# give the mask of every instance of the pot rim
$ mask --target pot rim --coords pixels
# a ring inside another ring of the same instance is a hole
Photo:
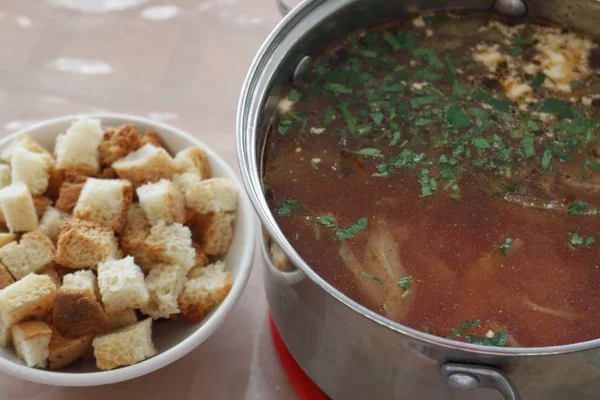
[[[571,344],[542,347],[494,347],[465,343],[437,336],[417,330],[393,321],[368,309],[344,294],[319,276],[303,259],[296,251],[284,235],[275,220],[266,201],[262,187],[256,141],[259,119],[264,101],[268,93],[267,88],[272,79],[267,72],[273,73],[274,69],[283,59],[271,57],[276,50],[281,48],[290,32],[297,29],[303,20],[308,16],[322,20],[326,19],[332,11],[341,9],[357,0],[339,0],[335,2],[324,0],[304,0],[280,21],[261,46],[253,60],[243,85],[239,101],[236,122],[236,141],[238,162],[245,188],[263,226],[288,257],[295,267],[299,269],[312,281],[344,305],[375,323],[420,341],[450,349],[473,352],[482,355],[490,355],[506,357],[554,355],[578,352],[600,347],[600,338]],[[319,9],[320,16],[316,16],[315,9]],[[270,66],[271,71],[264,71]],[[288,46],[286,52],[292,47]]]

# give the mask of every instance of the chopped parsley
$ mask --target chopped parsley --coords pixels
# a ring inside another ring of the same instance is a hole
[[[530,86],[534,88],[537,88],[541,86],[545,81],[547,77],[544,73],[540,72],[538,72],[530,82]]]
[[[295,89],[292,89],[289,94],[287,99],[293,102],[297,102],[300,101],[301,97],[301,96],[300,92]]]
[[[524,133],[522,137],[523,154],[527,158],[533,157],[536,154],[534,145],[535,141],[535,136],[532,134],[528,133]]]
[[[361,275],[366,277],[376,282],[381,285],[383,284],[383,280],[378,277],[375,276],[361,271],[360,274]]]
[[[456,128],[461,128],[469,126],[471,124],[470,117],[463,111],[459,105],[454,104],[449,107],[448,108],[446,116],[449,124]]]
[[[366,156],[379,158],[383,158],[384,156],[380,149],[372,148],[362,148],[355,152],[355,154],[360,155]]]
[[[293,215],[303,215],[307,212],[304,206],[298,199],[288,199],[275,207],[275,211],[277,215],[286,217]]]
[[[577,200],[572,203],[568,208],[568,214],[572,216],[583,215],[598,215],[599,209],[586,202]]]
[[[357,234],[367,228],[368,224],[367,218],[363,217],[344,229],[340,229],[336,230],[335,235],[336,235],[335,240],[341,241],[352,238]]]
[[[426,168],[422,168],[418,176],[418,181],[421,186],[421,197],[426,197],[436,195],[438,191],[438,184],[436,179],[429,176],[429,170]]]
[[[480,320],[464,320],[457,327],[449,329],[449,334],[454,336],[458,336],[460,337],[464,335],[471,327],[481,327]]]
[[[328,213],[316,218],[315,218],[314,222],[323,225],[327,227],[337,227],[337,223],[335,218],[332,213]]]
[[[513,239],[509,237],[504,239],[504,243],[499,246],[498,249],[501,256],[506,257],[507,255],[507,251],[511,248],[513,240],[511,240]]]
[[[592,244],[596,242],[596,238],[592,236],[588,237],[585,237],[580,235],[576,233],[571,233],[570,235],[570,239],[569,248],[573,250],[577,249],[576,248],[575,246],[583,247],[585,248],[589,248]]]
[[[600,171],[600,162],[596,161],[584,160],[582,163],[584,167],[591,168],[589,169],[594,169],[598,171]]]
[[[327,89],[326,90],[337,93],[342,94],[352,94],[353,90],[342,84],[336,83],[327,83],[325,87]]]
[[[404,290],[404,292],[401,297],[404,298],[408,296],[411,292],[409,289],[410,289],[412,280],[412,277],[408,276],[398,279],[396,283],[398,287]]]
[[[481,345],[488,346],[492,346],[501,347],[505,346],[509,336],[506,331],[500,331],[495,333],[490,339],[486,336],[482,336],[470,334],[464,336],[468,343]]]

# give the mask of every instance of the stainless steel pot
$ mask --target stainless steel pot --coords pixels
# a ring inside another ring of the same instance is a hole
[[[263,193],[261,174],[261,158],[268,124],[281,91],[310,67],[311,57],[317,56],[333,41],[363,27],[372,25],[381,19],[417,11],[439,9],[488,9],[507,14],[517,15],[525,12],[600,36],[600,2],[596,0],[506,0],[406,0],[306,0],[285,17],[268,38],[256,56],[244,85],[239,105],[237,124],[238,157],[246,188],[263,225],[265,234],[262,240],[265,265],[265,286],[271,313],[284,341],[296,360],[313,380],[331,397],[337,399],[513,399],[600,399],[600,339],[571,345],[540,348],[492,348],[452,341],[409,328],[378,315],[350,299],[320,278],[298,254],[280,231],[269,209]],[[289,267],[274,266],[269,249],[272,243],[279,246],[289,260]],[[289,8],[284,0],[279,0],[282,11]]]

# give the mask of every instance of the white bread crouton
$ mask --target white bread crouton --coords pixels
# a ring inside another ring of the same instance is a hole
[[[104,132],[103,140],[99,147],[100,162],[102,166],[108,166],[117,160],[128,154],[129,152],[137,150],[142,145],[137,132],[135,125],[127,124],[115,129],[109,129]]]
[[[109,326],[109,331],[113,331],[121,328],[135,324],[137,321],[137,316],[135,310],[131,308],[112,313],[107,313],[108,320]]]
[[[201,181],[200,177],[194,173],[188,172],[182,173],[177,173],[173,175],[172,180],[173,183],[179,192],[185,195],[191,186],[196,183]]]
[[[193,242],[192,245],[195,251],[195,261],[194,268],[199,267],[204,267],[208,265],[209,261],[208,257],[201,246]],[[193,231],[192,234],[193,236]]]
[[[94,336],[108,331],[108,320],[106,314],[99,301],[86,290],[76,289],[62,286],[58,291],[55,303],[52,309],[52,322],[62,336],[74,338],[84,336]]]
[[[222,255],[226,253],[232,240],[234,232],[234,223],[236,219],[236,212],[216,212],[207,214],[195,214],[187,219],[187,223],[192,231],[194,241],[199,244],[206,254],[214,256]]]
[[[148,318],[135,324],[95,338],[92,343],[97,367],[102,370],[110,370],[119,367],[132,365],[155,355],[157,352],[152,341],[152,319]]]
[[[146,131],[140,138],[141,145],[143,146],[147,144],[150,144],[154,146],[162,148],[167,151],[167,153],[171,154],[170,150],[169,149],[166,145],[161,139],[159,135],[155,132],[150,131]]]
[[[6,245],[7,244],[15,241],[17,237],[15,234],[11,233],[0,233],[0,248]]]
[[[38,226],[38,230],[47,236],[56,244],[60,231],[63,220],[68,217],[68,214],[61,211],[55,208],[50,206],[46,210],[43,215]]]
[[[203,268],[195,268],[191,274],[192,278],[185,283],[183,291],[179,297],[178,302],[180,311],[185,318],[193,322],[201,322],[210,311],[223,301],[231,289],[232,283],[231,273],[225,270],[225,263],[220,261]]]
[[[33,152],[40,153],[49,154],[49,152],[38,144],[37,142],[27,135],[20,135],[11,142],[7,148],[3,150],[0,154],[0,159],[6,163],[10,163],[15,150],[20,148],[28,150]]]
[[[17,355],[30,367],[45,368],[47,364],[49,353],[49,345],[52,334],[51,328],[44,321],[27,321],[19,323],[12,327],[12,336],[13,342]]]
[[[135,263],[145,271],[149,270],[150,266],[152,265],[152,261],[150,257],[147,253],[147,248],[144,242],[150,232],[150,225],[146,217],[144,212],[139,204],[135,203],[130,208],[125,226],[119,236],[120,244],[125,254],[135,257]]]
[[[0,323],[5,329],[27,318],[40,317],[44,315],[53,307],[57,291],[55,285],[50,277],[43,275],[30,274],[0,291]],[[0,346],[4,346],[8,337],[0,337]]]
[[[185,149],[177,153],[174,159],[179,173],[192,173],[198,176],[202,180],[209,179],[211,175],[211,170],[209,162],[203,151],[198,146],[194,146]]]
[[[190,208],[201,214],[205,214],[213,212],[235,211],[237,207],[238,199],[237,185],[232,181],[225,178],[214,178],[195,183],[190,186],[185,194],[186,198],[186,205]]]
[[[147,305],[141,308],[142,313],[150,316],[154,319],[165,318],[170,318],[171,315],[179,313],[178,302],[178,298],[183,288],[185,281],[185,272],[184,268],[178,265],[158,264],[152,268],[145,280],[150,295],[150,299]]]
[[[120,260],[111,260],[103,262],[98,265],[98,283],[103,304],[108,312],[117,312],[129,308],[140,308],[146,305],[149,300],[149,293],[144,281],[144,275],[140,267],[135,264],[133,257],[129,256]]]
[[[92,336],[84,336],[76,338],[70,338],[63,336],[56,329],[53,330],[51,339],[49,345],[49,355],[48,360],[49,368],[53,370],[59,369],[70,364],[79,358],[88,351],[91,350]]]
[[[9,271],[4,265],[0,263],[0,290],[3,289],[8,286],[15,282],[14,278],[12,276]]]
[[[289,260],[283,251],[276,242],[272,242],[270,248],[271,258],[272,264],[278,269],[282,271],[291,271],[291,265]]]
[[[102,179],[88,178],[85,183],[75,206],[73,213],[76,218],[93,222],[98,225],[104,226],[108,227],[117,232],[121,231],[125,223],[128,211],[132,201],[133,191],[131,184],[127,180],[113,179]]]
[[[0,189],[0,207],[8,228],[11,232],[17,232],[32,231],[36,229],[38,224],[38,219],[32,196],[25,184],[18,182]]]
[[[34,152],[21,148],[17,148],[14,153],[11,160],[11,182],[21,182],[26,184],[31,194],[36,195],[40,195],[45,192],[48,186],[50,174],[53,167],[53,161],[51,156],[47,154]]]
[[[160,181],[153,183],[148,183],[141,186],[136,190],[140,205],[144,211],[147,218],[151,225],[155,225],[159,220],[163,220],[167,223],[183,223],[185,220],[185,207],[183,195],[179,192],[171,181],[162,178]]]
[[[38,272],[39,275],[45,275],[51,278],[57,289],[60,288],[61,284],[61,278],[58,273],[56,265],[53,263],[50,264]]]
[[[0,248],[0,260],[9,270],[14,277],[18,280],[29,274],[38,272],[53,262],[55,251],[54,245],[50,239],[41,232],[34,231],[23,235],[19,243],[12,242]]]
[[[125,179],[130,181],[134,188],[136,188],[147,182],[155,182],[161,179],[170,179],[176,171],[176,166],[170,155],[162,148],[154,146],[150,144],[146,144],[137,150],[118,160],[113,163],[112,167],[121,179]]]
[[[105,227],[97,226],[90,222],[81,220],[74,218],[70,218],[63,221],[57,244],[57,249],[54,261],[59,264],[66,267],[76,269],[83,269],[87,268],[96,269],[98,263],[116,257],[118,250],[117,240],[112,230]]]
[[[150,233],[144,242],[147,248],[148,255],[156,262],[161,263],[182,265],[187,273],[195,264],[195,251],[192,245],[191,233],[188,227],[177,223],[173,224],[165,224],[164,221],[159,221],[156,225],[151,228]]]
[[[48,208],[52,205],[52,201],[50,198],[43,196],[32,196],[34,204],[34,208],[36,209],[36,214],[39,220],[40,217],[41,218]]]
[[[62,287],[69,289],[82,291],[89,295],[90,297],[99,300],[99,290],[96,275],[90,270],[80,270],[75,272],[67,274],[63,277],[63,282]]]
[[[10,166],[6,164],[0,164],[0,188],[6,187],[6,186],[10,185],[11,181],[11,173]]]
[[[67,130],[65,134],[58,136],[55,143],[56,167],[63,170],[76,171],[85,175],[92,175],[98,173],[100,169],[98,147],[103,139],[103,132],[99,120],[86,118],[82,118],[72,122],[71,126]]]

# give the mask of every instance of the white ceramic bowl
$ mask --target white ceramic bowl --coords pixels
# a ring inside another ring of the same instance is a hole
[[[195,324],[184,321],[156,321],[153,325],[153,339],[158,351],[156,356],[134,365],[110,371],[97,370],[93,359],[80,361],[71,366],[59,371],[42,370],[27,367],[16,355],[12,347],[0,349],[0,371],[25,380],[46,384],[65,386],[90,386],[114,383],[131,379],[152,372],[177,360],[198,346],[217,330],[240,297],[249,277],[253,259],[255,231],[254,214],[243,188],[230,166],[214,152],[200,141],[177,128],[136,116],[116,114],[80,114],[51,119],[35,125],[0,140],[0,152],[16,137],[25,134],[29,135],[47,149],[52,151],[56,136],[65,131],[74,119],[84,116],[99,119],[104,126],[117,126],[127,123],[135,124],[142,133],[147,130],[156,131],[172,152],[176,152],[193,145],[199,145],[204,151],[209,159],[214,177],[225,177],[235,181],[239,189],[239,205],[234,237],[230,248],[224,259],[233,279],[232,289],[224,301],[200,323]]]

